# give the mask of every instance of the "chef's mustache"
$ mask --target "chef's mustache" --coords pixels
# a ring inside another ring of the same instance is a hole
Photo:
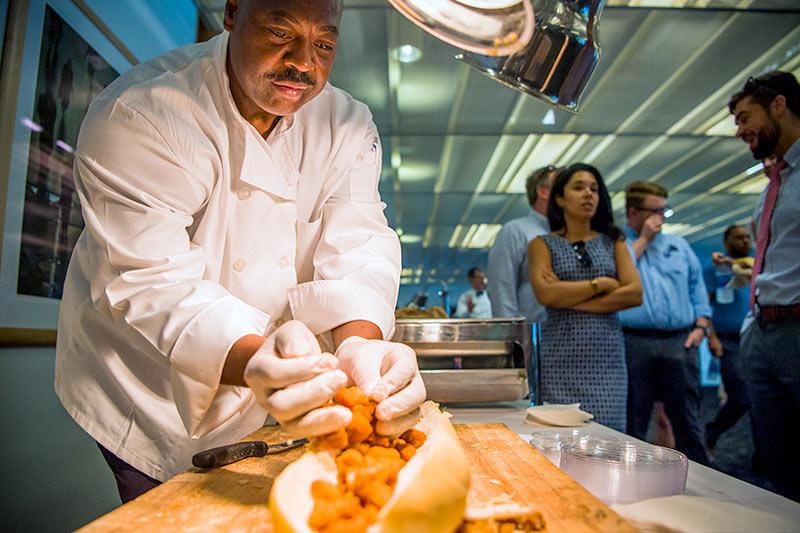
[[[312,87],[316,85],[316,83],[309,75],[294,68],[288,68],[282,71],[267,74],[266,78],[277,82],[286,81],[297,83],[301,83]]]

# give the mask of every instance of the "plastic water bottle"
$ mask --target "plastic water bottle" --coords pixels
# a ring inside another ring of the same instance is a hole
[[[734,289],[727,287],[733,275],[731,266],[726,264],[722,264],[715,267],[715,273],[716,285],[715,290],[716,302],[719,304],[729,304],[734,302]]]

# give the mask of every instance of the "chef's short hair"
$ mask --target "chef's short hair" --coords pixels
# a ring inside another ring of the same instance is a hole
[[[479,267],[473,267],[468,271],[467,276],[470,280],[474,278],[478,272],[482,272],[483,270]]]

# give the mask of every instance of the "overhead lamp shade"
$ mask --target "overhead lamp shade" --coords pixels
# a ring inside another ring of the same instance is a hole
[[[605,0],[536,0],[536,23],[533,37],[526,48],[506,58],[501,58],[472,53],[458,54],[456,58],[501,83],[521,92],[540,98],[555,106],[574,113],[578,111],[579,100],[599,60],[600,51],[597,39],[597,22]]]
[[[388,0],[394,7],[410,20],[436,37],[452,45],[467,51],[493,57],[510,55],[524,48],[530,41],[534,31],[534,15],[532,0]]]

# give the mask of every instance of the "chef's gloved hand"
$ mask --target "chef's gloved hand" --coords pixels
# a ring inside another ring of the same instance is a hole
[[[258,402],[279,422],[294,434],[301,436],[316,436],[332,432],[348,425],[352,417],[351,411],[343,406],[333,406],[321,407],[330,400],[337,391],[346,385],[348,377],[338,366],[338,359],[329,353],[323,354],[313,333],[301,321],[288,321],[270,335],[249,361],[244,369],[244,381],[254,390]]]
[[[426,399],[426,391],[418,368],[416,355],[412,348],[404,344],[380,340],[369,340],[355,335],[344,340],[339,346],[335,354],[339,361],[339,366],[360,389],[372,399],[378,402],[375,413],[377,419],[376,432],[385,435],[398,435],[415,424],[418,417],[418,407]]]

